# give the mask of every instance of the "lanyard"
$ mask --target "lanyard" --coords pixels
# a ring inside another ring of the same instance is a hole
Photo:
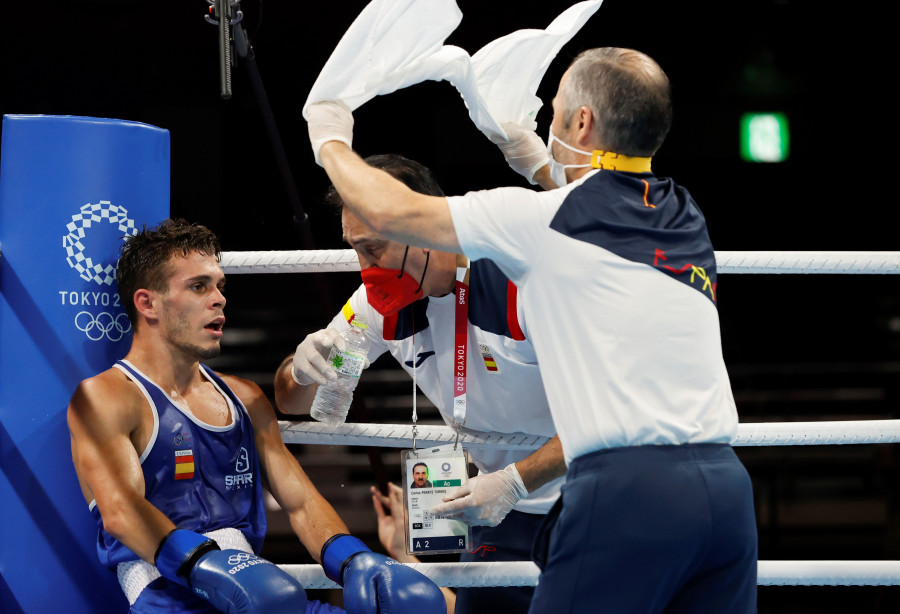
[[[453,385],[454,396],[453,407],[453,416],[455,425],[457,429],[465,424],[466,410],[466,383],[468,318],[469,300],[468,267],[457,267],[456,284],[456,297],[454,346]]]
[[[457,431],[457,443],[459,438],[459,428],[464,425],[467,407],[466,394],[466,382],[469,288],[468,280],[469,268],[465,267],[457,267],[456,284],[454,347],[454,352],[452,384],[454,393],[453,410],[453,417],[454,425]],[[413,407],[412,450],[414,455],[416,449],[417,429],[416,425],[417,419],[417,386],[415,353],[415,333],[413,333]]]

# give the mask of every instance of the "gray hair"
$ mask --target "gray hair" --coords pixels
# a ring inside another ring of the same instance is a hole
[[[662,144],[671,126],[672,112],[670,89],[668,78],[658,64],[648,56],[635,50],[607,47],[587,50],[578,55],[570,66],[567,80],[560,89],[564,124],[569,125],[575,112],[583,105],[590,108],[596,120],[596,136],[604,147],[622,155],[646,157],[654,154]]]

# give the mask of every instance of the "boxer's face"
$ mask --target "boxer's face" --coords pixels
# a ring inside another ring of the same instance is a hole
[[[201,359],[207,359],[217,356],[221,350],[220,342],[223,335],[225,298],[223,294],[225,283],[225,276],[219,265],[215,256],[207,256],[194,252],[185,257],[175,256],[168,263],[169,276],[167,292],[159,297],[158,321],[161,335],[175,348]]]
[[[424,465],[419,465],[414,468],[413,475],[413,480],[416,487],[424,487],[426,483],[427,477],[427,469]]]

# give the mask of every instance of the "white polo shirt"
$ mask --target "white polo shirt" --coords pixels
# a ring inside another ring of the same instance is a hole
[[[484,260],[471,265],[468,328],[466,429],[485,432],[517,432],[550,437],[556,433],[531,341],[518,334],[518,318],[515,313],[514,288],[510,290],[509,281],[492,262]],[[349,300],[350,309],[366,318],[370,362],[388,351],[408,373],[412,374],[414,365],[418,386],[437,408],[448,425],[453,425],[455,295],[423,298],[391,318],[383,318],[368,304],[365,288],[361,285]],[[497,448],[472,448],[469,454],[479,470],[484,473],[496,471],[531,454],[529,450],[504,450]],[[528,513],[546,513],[557,499],[564,477],[538,488],[516,504],[514,509]],[[349,327],[346,312],[335,316],[329,326],[341,331]]]
[[[448,198],[454,226],[464,253],[472,260],[490,257],[519,288],[520,306],[538,357],[553,417],[568,462],[584,454],[611,447],[733,441],[737,427],[737,414],[722,354],[718,315],[715,303],[716,277],[715,257],[703,217],[689,193],[670,180],[656,178],[650,173],[593,171],[572,184],[553,191],[537,192],[522,188],[503,188]]]

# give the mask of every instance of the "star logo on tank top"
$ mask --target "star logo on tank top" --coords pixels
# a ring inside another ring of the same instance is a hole
[[[236,490],[253,487],[253,474],[251,470],[251,460],[248,451],[242,446],[236,456],[235,469],[235,474],[225,475],[226,486],[226,490]]]
[[[250,464],[249,455],[247,451],[244,447],[241,447],[236,464],[235,471],[239,473],[244,473],[250,471]]]

